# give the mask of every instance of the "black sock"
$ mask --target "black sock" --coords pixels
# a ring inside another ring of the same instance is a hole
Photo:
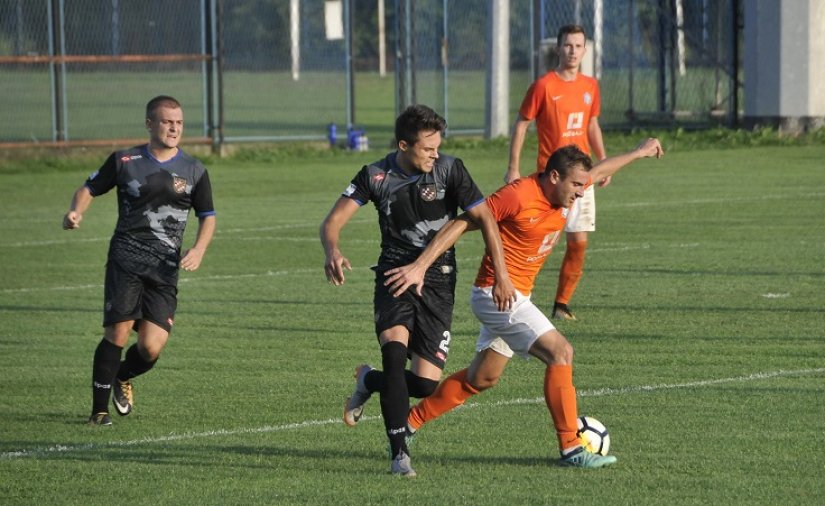
[[[145,361],[139,352],[137,344],[133,344],[126,352],[124,361],[120,363],[120,368],[117,374],[117,379],[121,381],[126,381],[145,373],[152,369],[157,361],[157,359],[151,362]]]
[[[439,382],[435,380],[431,380],[417,376],[411,371],[405,369],[405,379],[407,384],[409,397],[422,398],[432,395]],[[383,371],[374,369],[367,374],[364,379],[364,384],[368,391],[372,393],[384,391],[386,380]]]
[[[119,367],[122,348],[103,338],[95,350],[93,362],[93,376],[92,391],[93,399],[92,414],[103,412],[108,412],[108,405],[111,392],[112,383]]]
[[[365,375],[364,380],[364,384],[366,388],[370,393],[379,392],[384,391],[386,383],[385,377],[383,371],[379,370],[373,369]]]
[[[406,371],[406,380],[408,387],[408,392],[410,397],[419,398],[419,399],[427,397],[435,391],[439,383],[437,380],[433,380],[421,377],[416,375],[410,371]]]
[[[400,342],[390,342],[381,347],[384,378],[386,383],[380,394],[380,402],[385,426],[390,443],[393,458],[402,451],[409,454],[405,441],[407,420],[409,408],[409,398],[405,374],[405,368],[407,357],[407,348]]]

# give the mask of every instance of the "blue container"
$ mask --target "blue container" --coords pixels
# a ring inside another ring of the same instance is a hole
[[[330,147],[335,147],[337,142],[337,127],[335,123],[330,123],[328,126],[328,138]]]
[[[364,129],[348,128],[347,137],[347,148],[354,151],[364,151],[368,149],[368,141]]]

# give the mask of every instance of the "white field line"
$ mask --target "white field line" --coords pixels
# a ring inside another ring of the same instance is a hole
[[[342,423],[339,418],[321,420],[309,420],[287,424],[249,428],[223,429],[192,433],[175,434],[122,441],[113,441],[105,443],[90,443],[79,445],[58,445],[4,452],[0,456],[0,460],[7,460],[30,457],[46,457],[63,453],[93,451],[101,449],[131,447],[170,442],[249,434],[274,433]],[[809,376],[825,373],[825,368],[812,368],[814,369],[783,370],[759,372],[744,376],[710,379],[681,383],[633,386],[612,388],[608,387],[592,390],[579,390],[577,396],[586,397],[615,396],[672,390],[699,388],[730,383],[740,383],[794,376]],[[463,405],[460,409],[491,408],[530,404],[544,404],[544,397],[525,399],[521,398],[491,403],[470,403]],[[362,417],[362,421],[379,420],[380,416]]]
[[[243,279],[265,277],[310,274],[316,272],[323,276],[322,266],[317,268],[303,268],[287,270],[269,271],[262,273],[251,273],[226,275],[201,276],[189,278],[180,278],[178,283],[187,283],[203,281]],[[83,285],[75,285],[44,287],[29,287],[0,289],[0,294],[25,293],[47,291],[67,291],[102,288],[103,284],[85,284]],[[604,248],[595,248],[587,250],[589,254],[608,252],[643,250],[654,248],[649,243],[635,246]],[[662,246],[662,248],[673,248],[678,249],[699,247],[699,243],[687,243]],[[476,264],[478,259],[469,260],[465,258],[458,261],[459,265]],[[362,270],[370,267],[354,267],[353,270]]]
[[[275,271],[270,270],[262,273],[253,273],[226,275],[216,275],[191,278],[183,278],[179,279],[179,283],[187,283],[203,281],[245,279],[252,278],[273,277],[290,275],[295,274],[304,274],[317,272],[323,277],[323,270],[320,266],[319,268],[309,268]],[[22,293],[44,291],[67,291],[87,289],[98,289],[104,286],[101,284],[90,284],[86,285],[59,286],[47,287],[36,287],[5,289],[0,290],[0,294]]]
[[[699,205],[723,203],[736,202],[745,202],[771,200],[787,200],[790,198],[786,195],[760,195],[762,196],[723,198],[712,198],[683,200],[661,201],[635,202],[621,202],[607,203],[600,205],[600,209],[607,209],[615,207],[645,207],[662,206],[685,205]],[[809,193],[801,193],[792,198],[816,198],[825,196],[825,192],[813,192]]]
[[[613,207],[646,207],[684,205],[701,205],[721,203],[773,200],[786,200],[790,197],[784,195],[762,195],[758,196],[734,198],[715,198],[663,201],[631,202],[602,203],[604,209],[609,209]],[[320,226],[320,222],[313,221],[282,224],[262,227],[224,229],[219,228],[216,232],[216,239],[225,234],[272,231],[310,227],[315,228]],[[36,241],[26,241],[11,243],[0,243],[0,247],[32,247],[83,242],[100,242],[110,240],[110,235],[105,237],[85,238],[81,239],[73,238]],[[794,199],[807,198],[816,198],[825,196],[825,192],[814,192],[794,195]],[[357,224],[374,223],[375,219],[351,219],[350,224]]]
[[[0,247],[19,248],[46,246],[62,244],[71,244],[89,242],[107,242],[111,239],[111,235],[87,238],[83,237],[78,237],[79,232],[73,232],[74,236],[57,239],[34,241],[23,241],[11,243],[0,243]],[[306,222],[288,223],[277,225],[262,227],[239,228],[227,229],[218,229],[215,235],[216,239],[221,239],[223,235],[253,232],[262,232],[295,229],[300,229],[309,227],[316,228],[320,226],[320,222]],[[375,222],[377,220],[359,219],[353,219],[347,224],[366,224]],[[268,236],[271,238],[277,238],[277,236]],[[317,236],[312,239],[318,241]]]

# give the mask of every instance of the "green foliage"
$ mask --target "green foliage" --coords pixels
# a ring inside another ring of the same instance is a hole
[[[618,150],[631,149],[642,137],[658,137],[667,151],[691,151],[759,147],[783,147],[817,145],[825,145],[825,128],[807,134],[795,135],[783,134],[772,128],[763,127],[751,131],[742,129],[715,128],[702,130],[686,130],[682,128],[671,130],[654,130],[634,129],[627,131],[613,131],[605,133],[605,143],[613,154]]]
[[[608,131],[603,135],[610,155],[632,149],[642,138],[655,137],[660,139],[666,151],[695,151],[757,147],[825,146],[825,128],[810,133],[793,136],[780,134],[776,129],[762,128],[754,130],[716,128],[705,130],[657,130],[635,129],[624,131]],[[332,149],[324,142],[282,142],[275,143],[227,144],[227,154],[221,159],[202,148],[193,149],[194,154],[206,163],[270,163],[304,157],[349,160],[355,158],[370,160],[383,155],[385,150],[374,147],[366,153],[356,153],[343,149]],[[92,170],[98,167],[111,148],[80,148],[58,152],[34,149],[6,152],[0,159],[0,173],[68,171],[80,168]],[[505,137],[489,140],[474,136],[447,136],[441,150],[449,153],[456,150],[479,150],[485,152],[501,152],[509,149],[509,139]],[[526,140],[525,154],[535,150],[536,142],[535,134],[530,134]],[[189,150],[195,147],[184,147]]]
[[[326,284],[317,226],[359,166],[379,154],[292,148],[244,151],[209,164],[218,214],[218,231],[199,272],[182,273],[176,327],[156,368],[135,381],[136,411],[108,428],[87,428],[91,357],[100,337],[103,267],[115,214],[114,194],[96,200],[77,231],[63,232],[59,224],[73,190],[85,179],[89,169],[63,166],[37,172],[0,171],[0,275],[0,494],[4,504],[113,503],[128,497],[133,504],[820,504],[825,502],[824,457],[818,446],[825,428],[825,335],[822,324],[825,230],[819,224],[825,211],[824,145],[733,147],[710,149],[713,133],[681,132],[666,140],[674,145],[663,160],[643,160],[621,172],[607,188],[598,190],[599,225],[591,239],[585,273],[572,305],[581,320],[557,324],[575,347],[579,412],[596,417],[608,426],[618,466],[590,473],[556,467],[556,437],[542,397],[543,368],[537,360],[513,360],[498,386],[421,430],[412,449],[416,481],[389,477],[378,398],[368,401],[366,418],[356,429],[345,428],[339,419],[357,363],[381,363],[372,325],[372,271],[379,247],[374,208],[365,205],[343,231],[341,247],[354,266],[343,287]],[[448,374],[469,364],[478,327],[467,300],[483,245],[476,232],[458,242],[459,280]],[[507,143],[450,138],[447,152],[463,157],[485,194],[499,186],[507,156]],[[559,246],[540,275],[533,299],[547,310],[564,247]],[[622,139],[634,145],[643,132],[607,140],[611,153]],[[191,245],[195,228],[190,226],[185,243]]]

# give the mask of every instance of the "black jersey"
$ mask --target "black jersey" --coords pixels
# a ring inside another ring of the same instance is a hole
[[[381,235],[381,252],[379,266],[397,266],[409,263],[416,259],[441,228],[457,216],[457,208],[468,210],[484,201],[483,195],[472,179],[461,160],[447,155],[439,155],[431,172],[409,175],[402,171],[396,160],[397,153],[391,153],[383,159],[363,167],[342,195],[353,199],[361,206],[372,200],[378,212]],[[455,267],[454,249],[450,248],[432,266],[447,265]]]
[[[117,186],[119,212],[112,245],[119,244],[125,249],[139,250],[165,259],[178,258],[190,207],[200,217],[214,215],[211,186],[206,169],[199,161],[179,150],[175,157],[164,162],[157,161],[148,151],[148,144],[112,153],[99,170],[92,174],[85,183],[93,196],[100,196]]]

